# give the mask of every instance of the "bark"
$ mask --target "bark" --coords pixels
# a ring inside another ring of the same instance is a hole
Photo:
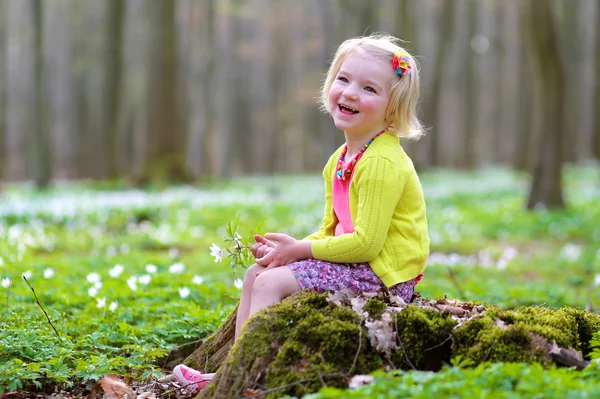
[[[594,149],[593,154],[596,159],[600,159],[600,29],[597,22],[595,32],[595,90],[594,97],[595,101],[594,124]],[[596,22],[600,20],[600,9],[597,5],[596,12]]]
[[[104,121],[106,128],[105,132],[107,153],[108,177],[115,180],[118,176],[117,158],[118,148],[117,143],[119,112],[121,108],[121,95],[120,95],[122,68],[123,25],[125,10],[125,4],[124,0],[109,0],[105,9],[106,37],[106,49],[104,61],[104,101],[105,119]]]
[[[477,109],[478,90],[476,90],[475,81],[475,52],[471,44],[473,39],[478,32],[477,27],[477,22],[476,18],[478,14],[477,9],[479,1],[475,0],[468,0],[468,12],[469,42],[467,57],[465,61],[466,67],[466,78],[465,93],[466,97],[465,118],[465,125],[464,166],[468,169],[474,169],[477,163],[476,150],[476,139],[475,141],[477,121],[476,117]]]
[[[31,18],[33,3],[17,0],[8,0],[6,4],[5,20],[6,26],[6,58],[4,59],[6,72],[5,151],[5,175],[8,180],[22,180],[30,178],[30,170],[27,160],[27,148],[28,134],[23,133],[35,131],[30,114],[34,106],[32,95],[35,89],[33,86],[35,57],[33,29],[22,28],[33,22]]]
[[[184,137],[179,118],[178,61],[175,22],[175,9],[176,3],[170,0],[159,0],[150,9],[151,15],[150,42],[150,70],[148,76],[148,124],[147,153],[142,175],[138,178],[139,182],[158,179],[159,180],[182,181],[186,179],[184,160]]]
[[[192,70],[193,82],[198,82],[198,87],[188,88],[191,92],[190,97],[190,103],[192,108],[190,126],[188,134],[187,167],[192,176],[198,177],[206,171],[207,164],[205,160],[206,146],[206,139],[214,124],[214,106],[212,100],[213,94],[216,89],[213,78],[216,72],[216,64],[214,56],[214,46],[216,21],[215,8],[215,0],[204,1],[201,10],[203,15],[198,23],[194,20],[192,31],[193,36],[192,45]],[[192,3],[193,15],[197,14],[196,9],[200,6],[196,3]]]
[[[48,94],[47,93],[48,103],[47,122],[50,140],[49,148],[53,156],[52,163],[53,177],[59,179],[78,178],[79,167],[77,158],[79,138],[75,129],[77,106],[75,96],[77,84],[73,71],[73,31],[69,23],[71,16],[74,12],[67,0],[56,1],[48,4],[45,32],[46,71]]]
[[[32,0],[32,14],[34,25],[35,58],[34,81],[34,110],[35,126],[30,144],[32,149],[31,156],[32,170],[35,183],[38,188],[45,188],[50,184],[51,174],[49,139],[45,123],[45,104],[46,92],[45,88],[44,43],[43,25],[44,4],[43,0]]]
[[[525,14],[526,30],[530,45],[536,75],[539,88],[538,92],[540,108],[540,133],[537,145],[532,173],[532,181],[527,206],[529,210],[537,207],[554,208],[560,208],[564,207],[561,178],[564,119],[564,89],[563,84],[565,75],[563,65],[559,57],[555,55],[558,47],[557,26],[549,2],[539,3],[534,0],[530,0],[524,4],[523,10]]]
[[[426,128],[431,128],[424,140],[424,145],[428,146],[428,159],[431,166],[440,166],[440,144],[438,138],[443,125],[440,115],[440,111],[442,103],[441,98],[442,88],[445,69],[443,65],[449,63],[453,49],[452,45],[454,18],[454,6],[451,0],[444,0],[441,8],[439,11],[439,17],[441,21],[441,25],[437,39],[437,46],[435,52],[437,59],[435,68],[432,72],[431,81],[432,79],[431,88],[425,101],[425,112],[424,119]]]

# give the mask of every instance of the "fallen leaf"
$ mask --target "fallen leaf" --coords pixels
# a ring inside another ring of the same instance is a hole
[[[156,397],[154,393],[152,392],[144,392],[137,396],[137,399],[156,399]]]
[[[467,312],[465,309],[458,307],[450,305],[438,304],[437,307],[441,310],[460,317],[464,316]]]
[[[100,381],[102,388],[109,399],[121,399],[126,398],[133,399],[135,396],[131,388],[116,375],[111,374],[109,375],[105,375]]]
[[[254,398],[258,396],[259,396],[260,391],[256,389],[246,388],[243,392],[244,397],[249,398]]]

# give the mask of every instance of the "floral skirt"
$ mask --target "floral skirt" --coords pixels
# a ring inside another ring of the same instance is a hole
[[[358,292],[376,292],[387,287],[373,271],[368,263],[335,263],[311,259],[306,259],[288,265],[302,289],[310,289],[320,293],[328,291],[337,291],[348,289]],[[387,288],[390,294],[401,297],[407,303],[411,300],[417,279],[413,279]]]

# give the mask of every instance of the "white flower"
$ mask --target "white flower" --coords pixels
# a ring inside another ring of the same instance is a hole
[[[93,286],[97,289],[103,288],[102,287],[102,283],[103,282],[99,281],[95,283],[94,284]]]
[[[54,275],[55,274],[53,269],[51,268],[46,268],[43,274],[44,278],[49,279],[53,277]]]
[[[1,284],[3,286],[1,287],[8,288],[11,286],[12,280],[9,278],[5,278],[1,280]]]
[[[88,292],[89,296],[94,297],[97,295],[98,291],[99,290],[95,287],[90,287],[88,290]]]
[[[101,281],[100,275],[96,273],[91,273],[87,275],[87,281],[91,283],[96,283]]]
[[[198,285],[202,284],[205,280],[202,276],[196,275],[194,275],[192,281],[192,283]]]
[[[239,279],[235,279],[234,282],[234,286],[239,289],[242,289],[243,284],[243,280]]]
[[[174,264],[169,267],[169,272],[173,274],[181,274],[185,270],[185,266],[183,263],[179,262]]]
[[[109,275],[114,278],[116,278],[120,276],[123,272],[124,271],[124,267],[122,265],[118,264],[109,270]]]
[[[185,298],[189,296],[190,292],[191,292],[189,288],[185,287],[178,289],[180,297],[183,298]]]
[[[97,300],[96,305],[98,308],[104,308],[106,305],[106,298],[104,297],[100,298],[98,298],[97,297],[96,302]]]
[[[147,264],[145,267],[146,271],[151,274],[155,273],[157,270],[157,266],[156,266],[153,264]]]
[[[215,262],[220,262],[222,261],[223,253],[222,249],[220,247],[213,243],[210,248],[211,252],[210,255],[214,257],[215,257]]]
[[[32,272],[29,270],[28,270],[21,275],[27,279],[30,279],[32,276]]]
[[[114,302],[111,302],[109,306],[109,310],[113,312],[117,309],[118,305],[118,302],[116,301],[112,301]]]
[[[147,285],[151,282],[151,278],[152,279],[150,275],[146,274],[147,275],[140,276],[138,280],[138,282],[142,285],[146,286]]]
[[[561,251],[561,255],[568,260],[574,262],[578,260],[580,258],[582,250],[580,246],[576,245],[577,244],[568,243],[563,247]]]
[[[179,255],[179,253],[178,249],[173,247],[169,249],[169,256],[174,259],[175,258]]]
[[[600,284],[600,274],[596,274],[594,280],[594,286],[599,286]]]
[[[131,276],[127,281],[127,283],[131,290],[136,291],[137,289],[137,277],[135,276]]]
[[[4,265],[4,261],[2,257],[0,255],[0,266],[3,266]]]
[[[236,245],[237,250],[241,250],[242,246],[243,246],[241,240],[242,238],[237,232],[233,238],[233,239]]]

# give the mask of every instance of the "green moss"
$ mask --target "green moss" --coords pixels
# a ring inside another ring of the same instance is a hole
[[[386,311],[387,305],[382,301],[376,298],[371,298],[365,305],[364,310],[368,313],[370,318],[376,320],[380,319],[382,314]]]
[[[581,309],[569,307],[566,307],[561,310],[571,315],[575,320],[577,324],[577,330],[580,349],[585,357],[589,359],[589,354],[591,351],[589,344],[593,334],[598,331],[600,331],[600,316],[594,313],[588,312]]]
[[[399,349],[392,354],[391,359],[395,366],[405,369],[415,368],[425,370],[438,370],[450,357],[449,347],[451,343],[449,339],[451,332],[457,323],[451,318],[449,314],[429,309],[420,308],[415,306],[409,306],[396,315],[395,324],[401,345]],[[410,362],[406,359],[407,355]]]
[[[526,307],[515,310],[506,310],[495,307],[489,307],[484,318],[472,320],[459,328],[454,334],[453,356],[461,355],[478,363],[486,361],[497,362],[531,362],[536,361],[546,366],[551,365],[551,360],[548,354],[548,349],[553,341],[562,347],[580,348],[580,343],[577,318],[573,311],[566,308],[557,310],[540,307]]]
[[[511,310],[490,306],[482,316],[467,321],[459,327],[450,314],[425,307],[411,305],[394,315],[393,328],[397,331],[399,348],[388,355],[376,351],[370,344],[363,321],[349,306],[336,306],[327,302],[326,295],[312,292],[300,292],[273,306],[254,315],[246,325],[240,338],[234,345],[210,389],[201,391],[200,397],[242,397],[245,389],[260,389],[268,399],[288,395],[300,397],[318,390],[324,386],[346,388],[349,378],[356,374],[368,374],[386,365],[405,369],[437,370],[452,358],[460,355],[476,364],[483,362],[538,362],[547,367],[553,363],[548,352],[553,340],[563,347],[579,348],[589,351],[589,341],[593,333],[600,330],[600,316],[577,309],[567,308],[556,310],[539,307],[528,307]],[[386,304],[378,299],[369,299],[365,308],[372,317],[380,318]]]

